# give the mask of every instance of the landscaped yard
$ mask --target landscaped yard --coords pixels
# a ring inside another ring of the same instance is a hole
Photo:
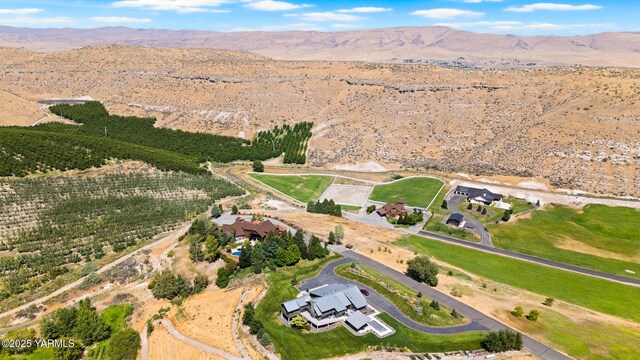
[[[587,205],[581,211],[558,205],[551,205],[542,210],[534,211],[530,218],[522,219],[504,224],[487,226],[492,235],[493,244],[497,247],[602,271],[632,278],[640,278],[640,211],[634,209],[621,207],[610,207],[602,205]],[[627,270],[635,272],[630,274]]]
[[[298,292],[291,284],[291,278],[295,275],[298,281],[312,276],[330,261],[338,259],[335,257],[317,262],[303,262],[292,268],[284,269],[269,274],[267,280],[270,286],[268,293],[256,308],[256,316],[260,319],[282,359],[316,359],[336,357],[363,351],[369,346],[379,345],[383,346],[406,347],[416,352],[435,352],[459,350],[463,349],[467,350],[480,348],[480,342],[484,336],[482,332],[472,332],[461,334],[445,336],[434,336],[415,331],[405,327],[386,314],[382,314],[378,317],[396,330],[396,334],[380,339],[371,333],[364,336],[355,336],[342,326],[332,330],[320,333],[306,333],[284,326],[277,318],[282,302],[294,298]]]
[[[375,186],[369,198],[370,200],[391,203],[395,203],[398,201],[405,201],[408,206],[419,207],[425,208],[429,205],[443,185],[443,182],[437,179],[422,177],[414,177],[400,180],[392,183]]]
[[[485,278],[585,307],[597,311],[626,318],[636,321],[640,321],[640,314],[634,305],[640,297],[640,288],[613,282],[532,263],[517,260],[464,247],[416,236],[408,236],[394,243],[398,245],[408,248],[418,253],[433,256],[437,259]]]
[[[367,286],[373,289],[388,299],[401,311],[406,315],[417,322],[432,326],[454,326],[464,323],[465,319],[455,319],[450,315],[451,310],[441,306],[439,311],[429,306],[432,300],[425,297],[418,298],[416,292],[392,279],[383,275],[368,267],[361,264],[357,264],[357,269],[352,269],[349,264],[344,264],[336,267],[336,273],[340,276],[357,282]],[[417,305],[422,310],[420,314],[417,310],[415,306],[411,304]],[[411,303],[404,299],[410,299]],[[362,273],[355,272],[360,270]]]
[[[253,173],[249,175],[259,181],[301,202],[306,203],[310,201],[316,201],[331,184],[335,177],[319,175],[305,175],[301,176],[289,175],[274,175]]]

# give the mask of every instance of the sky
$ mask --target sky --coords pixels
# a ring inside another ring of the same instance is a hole
[[[640,0],[569,0],[558,2],[541,2],[521,0],[428,0],[413,1],[367,0],[345,1],[301,0],[56,0],[0,0],[0,25],[21,27],[56,28],[93,28],[109,26],[126,26],[135,28],[184,29],[215,31],[280,31],[293,30],[338,31],[406,26],[427,26],[442,25],[475,32],[526,35],[555,35],[566,36],[615,31],[640,31]]]

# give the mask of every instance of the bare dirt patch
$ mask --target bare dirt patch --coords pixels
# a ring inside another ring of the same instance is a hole
[[[626,256],[621,254],[600,249],[588,245],[588,244],[575,240],[568,238],[564,238],[561,242],[554,244],[555,247],[563,249],[597,256],[601,257],[633,262],[640,262],[639,258],[632,256]]]
[[[349,205],[362,206],[365,204],[372,189],[372,186],[365,186],[343,185],[333,183],[321,196],[319,200],[332,199],[337,203]]]
[[[195,347],[181,341],[170,334],[168,332],[163,326],[157,326],[149,338],[149,358],[155,360],[191,360],[195,359],[210,360],[218,360],[223,358],[213,354],[208,353]]]

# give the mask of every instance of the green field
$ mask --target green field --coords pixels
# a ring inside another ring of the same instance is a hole
[[[405,201],[407,205],[417,207],[425,208],[429,205],[443,185],[443,182],[437,179],[422,177],[414,177],[400,180],[392,183],[375,186],[369,198],[370,200],[391,203],[395,203],[398,201]]]
[[[511,223],[488,226],[494,245],[501,248],[610,273],[633,278],[640,278],[640,232],[638,231],[640,222],[640,211],[623,207],[610,207],[602,205],[587,205],[581,211],[558,205],[553,205],[543,210],[533,211],[531,218],[518,220]],[[626,261],[564,249],[557,246],[567,241],[583,244],[597,251],[605,251],[630,258]],[[635,274],[628,273],[624,270],[632,270]]]
[[[410,236],[399,240],[395,244],[408,248],[418,253],[432,256],[437,259],[460,268],[474,274],[512,286],[571,303],[604,313],[622,317],[636,321],[640,321],[640,313],[634,305],[640,297],[640,288],[578,274],[541,265],[530,263],[446,243],[417,236]]]
[[[112,335],[118,331],[126,329],[127,325],[127,318],[133,313],[133,307],[128,304],[120,304],[116,305],[112,305],[103,310],[100,314],[102,319],[108,324]],[[107,351],[111,338],[108,338],[89,347],[89,360],[108,360],[109,358]]]
[[[258,174],[254,173],[249,175],[259,181],[295,199],[304,203],[311,201],[316,201],[331,184],[334,178],[329,176],[315,175],[306,175],[302,176],[288,175],[280,175]]]
[[[298,292],[291,284],[291,277],[296,276],[299,281],[312,276],[329,262],[338,258],[335,257],[312,263],[305,261],[295,267],[268,274],[267,280],[270,286],[267,295],[259,304],[256,309],[256,315],[262,322],[276,349],[283,360],[296,359],[317,359],[341,356],[364,351],[369,346],[380,345],[385,346],[406,347],[415,352],[435,352],[476,349],[480,348],[480,342],[484,336],[482,332],[471,332],[462,334],[446,336],[434,336],[408,329],[386,314],[381,314],[379,318],[395,329],[396,333],[381,340],[371,333],[357,338],[343,327],[320,333],[312,334],[285,327],[277,318],[281,302],[294,298]]]
[[[405,286],[390,278],[383,275],[364,265],[358,264],[357,268],[364,272],[367,276],[362,276],[349,271],[349,264],[344,264],[336,267],[336,274],[343,277],[357,282],[367,286],[389,299],[396,307],[406,315],[417,322],[432,326],[453,326],[465,323],[464,319],[455,319],[450,314],[451,310],[442,306],[438,312],[429,306],[432,300],[425,297],[417,298],[415,291]],[[422,309],[422,313],[417,312],[407,299],[413,302],[417,302]],[[385,282],[386,286],[380,285]]]
[[[577,323],[571,319],[556,312],[551,308],[542,306],[536,309],[542,312],[537,322],[530,321],[523,317],[512,319],[518,323],[518,328],[527,334],[544,338],[549,345],[568,354],[573,357],[581,359],[640,359],[640,347],[636,346],[640,343],[640,331],[620,325],[597,323]]]

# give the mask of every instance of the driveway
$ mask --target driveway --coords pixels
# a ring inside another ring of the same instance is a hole
[[[343,217],[350,220],[370,225],[407,232],[413,234],[418,234],[424,225],[424,223],[428,220],[430,215],[425,210],[423,213],[425,217],[424,221],[420,223],[407,228],[408,227],[397,227],[389,223],[386,218],[378,215],[375,211],[370,214],[366,214],[366,207],[370,205],[376,205],[377,208],[381,205],[379,204],[371,202],[367,202],[361,209],[358,214],[343,212]],[[408,211],[413,211],[413,208],[408,208]]]
[[[467,224],[470,224],[472,228],[466,227],[467,229],[476,233],[480,235],[481,239],[480,244],[489,247],[493,248],[494,247],[491,240],[491,237],[485,226],[481,221],[474,217],[470,215],[460,211],[459,213],[463,214],[464,220]],[[458,212],[458,206],[465,202],[466,198],[460,195],[452,195],[447,201],[447,205],[450,210]]]
[[[417,331],[433,334],[452,334],[476,330],[484,330],[497,331],[503,329],[514,330],[509,327],[448,295],[444,294],[432,287],[414,280],[404,274],[379,263],[367,257],[341,247],[331,248],[340,252],[345,258],[329,264],[315,277],[302,282],[300,288],[309,288],[333,282],[352,283],[357,284],[358,287],[367,289],[370,294],[367,299],[373,306],[388,313],[402,324]],[[397,310],[388,300],[367,287],[337,276],[333,271],[339,264],[354,262],[364,264],[414,290],[422,292],[426,297],[437,301],[444,306],[450,309],[455,309],[472,322],[461,326],[442,328],[430,327],[416,323]],[[551,360],[567,360],[569,357],[523,334],[523,346],[540,358]],[[392,310],[388,311],[385,307],[385,303],[390,305]]]
[[[475,319],[471,319],[470,323],[458,326],[448,327],[433,327],[424,325],[416,322],[400,311],[392,302],[369,287],[341,277],[337,275],[334,271],[336,267],[342,264],[354,262],[354,259],[348,257],[328,264],[316,277],[303,281],[298,288],[307,290],[313,288],[326,284],[340,282],[338,283],[352,284],[362,289],[368,290],[370,295],[366,297],[369,304],[375,308],[390,315],[404,325],[415,330],[431,334],[442,335],[459,333],[471,331],[484,331],[489,329],[482,325]]]

